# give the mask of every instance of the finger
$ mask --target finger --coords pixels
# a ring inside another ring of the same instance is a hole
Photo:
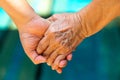
[[[58,53],[60,49],[61,51],[60,47],[59,49],[55,50],[50,56],[47,60],[47,63],[49,66],[52,65],[53,62],[59,54]]]
[[[58,45],[53,43],[53,44],[48,47],[45,51],[46,52],[43,52],[44,57],[46,57],[46,60],[54,50],[57,50],[55,49],[59,46]]]
[[[63,61],[65,62],[60,62],[59,67],[63,67],[62,68],[66,66],[67,64],[67,62]],[[73,43],[72,46],[73,47],[74,47],[79,44],[79,42],[77,38]],[[68,61],[71,61],[72,59],[72,53],[68,54],[66,58],[67,58]],[[74,49],[75,48],[73,48],[73,49]]]
[[[55,56],[55,58],[53,59],[49,58],[48,61],[47,61],[49,64],[52,65],[52,69],[55,70],[59,67],[59,64],[61,60],[65,60],[66,57],[68,54],[63,54],[64,51],[65,53],[70,53],[70,51],[67,48],[64,47],[63,46],[58,49],[59,50],[54,53],[54,54],[51,54],[51,56],[50,57],[54,56],[55,54],[58,54],[58,56]],[[66,66],[67,63],[65,62],[66,63],[60,66],[63,66],[63,67]],[[61,55],[63,55],[61,56]],[[69,52],[68,51],[69,51]],[[59,53],[59,54],[58,53]],[[62,57],[63,56],[63,57]]]
[[[53,70],[58,68],[58,65],[60,61],[65,59],[66,55],[60,55],[62,56],[58,56],[52,65]],[[77,38],[75,38],[75,40],[71,46],[72,46],[72,49],[74,49],[74,46],[75,48],[78,43],[79,42]],[[72,59],[72,54],[71,54],[67,56],[67,59],[70,60]],[[61,63],[60,67],[65,67],[67,63],[67,61],[63,66],[63,63]],[[63,49],[64,51],[66,50],[64,49]]]
[[[60,62],[61,60],[65,59],[66,56],[64,55],[59,55],[55,60],[53,64],[52,63],[52,68],[53,70],[57,70]]]
[[[59,54],[60,52],[63,48],[61,47],[59,48],[54,51],[53,50],[53,54],[52,52],[51,54],[47,60],[47,64],[49,65],[53,65],[52,64],[56,58]]]
[[[61,68],[64,68],[67,64],[67,60],[61,60],[59,64],[60,69]]]
[[[64,60],[59,63],[59,67],[63,68],[64,67],[67,65],[67,61],[65,60]],[[73,47],[75,47],[79,42],[77,38],[73,43],[72,46]],[[68,55],[67,56],[67,60],[69,60],[69,61],[72,60],[72,53]]]
[[[47,48],[49,44],[49,40],[48,37],[44,37],[39,43],[37,48],[37,52],[39,55],[43,53]]]
[[[59,67],[63,68],[64,67],[67,65],[67,61],[66,60],[62,60],[61,62],[60,60]],[[72,46],[73,47],[75,47],[79,42],[77,38],[73,43]],[[67,60],[70,60],[68,61],[72,60],[72,53],[68,55],[67,56]]]
[[[46,62],[46,59],[44,57],[37,54],[36,51],[32,51],[31,53],[27,54],[30,59],[31,59],[34,64],[38,64]]]
[[[45,63],[46,61],[46,59],[42,56],[40,55],[36,57],[35,60],[36,64]]]
[[[70,61],[72,60],[72,53],[68,55],[67,56],[67,60]]]
[[[66,58],[68,59],[66,60],[65,59],[60,61],[59,66],[61,68],[67,67],[66,66],[67,64],[67,60],[70,61],[72,58],[72,53],[70,54],[68,54]]]
[[[62,69],[60,68],[56,70],[57,72],[57,73],[61,74],[62,73]]]

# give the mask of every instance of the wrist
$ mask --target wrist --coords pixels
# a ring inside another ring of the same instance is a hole
[[[81,13],[75,12],[77,13],[74,13],[75,22],[78,22],[75,24],[78,24],[77,29],[80,31],[77,33],[81,38],[85,39],[84,38],[88,37],[88,33],[85,27],[84,23],[83,19],[84,20],[83,14]]]
[[[36,14],[33,14],[29,17],[25,17],[27,18],[23,21],[22,22],[18,20],[18,21],[15,22],[16,25],[19,31],[21,31],[27,27],[28,27],[33,24],[30,24],[34,22],[32,21],[39,20],[37,19],[42,20],[42,18]],[[29,26],[26,26],[27,25]]]
[[[39,17],[38,14],[35,13],[34,10],[30,9],[30,11],[28,8],[27,12],[21,12],[23,11],[20,12],[16,10],[15,12],[9,14],[9,12],[5,11],[8,13],[13,21],[14,21],[18,28],[20,28],[18,27],[27,23],[37,17]]]
[[[16,25],[19,26],[21,26],[27,23],[33,19],[34,18],[39,16],[35,13],[32,13],[28,15],[22,15],[25,17],[19,18],[12,18]],[[18,27],[18,28],[19,28],[20,27]]]
[[[78,31],[74,34],[78,35],[80,41],[81,40],[82,40],[86,38],[87,36],[86,30],[85,25],[84,27],[82,20],[83,22],[82,15],[79,13],[73,13],[73,21],[75,25],[74,27],[76,28],[73,28],[77,30]]]

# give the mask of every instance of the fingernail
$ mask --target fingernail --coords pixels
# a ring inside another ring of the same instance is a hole
[[[62,72],[62,70],[57,71],[60,75]]]
[[[69,61],[73,60],[71,59],[67,60]]]
[[[49,65],[51,64],[47,63],[48,66],[51,66]]]
[[[46,59],[42,58],[44,59],[38,58],[34,60],[37,62],[44,63],[46,62]]]
[[[63,72],[58,72],[60,74]]]
[[[56,69],[52,67],[52,70],[54,70]]]

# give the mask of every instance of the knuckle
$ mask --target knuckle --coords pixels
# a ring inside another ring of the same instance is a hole
[[[56,65],[54,65],[54,69],[57,70],[58,66]]]
[[[50,59],[49,57],[47,60],[47,61],[49,64],[51,60]]]
[[[48,63],[51,63],[53,60],[53,58],[49,58],[48,61]]]
[[[48,59],[48,62],[51,63],[55,60],[55,57],[52,57]]]
[[[41,49],[37,49],[37,53],[39,54],[43,51]]]
[[[50,60],[54,60],[55,59],[55,55],[52,55],[54,56],[50,58]]]
[[[43,50],[43,46],[39,45],[41,46],[38,46],[37,51],[39,53]]]

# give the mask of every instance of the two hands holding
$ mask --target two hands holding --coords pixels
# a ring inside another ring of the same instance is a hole
[[[18,29],[22,45],[27,55],[32,61],[35,64],[45,63],[45,62],[50,66],[51,66],[53,70],[55,70],[59,73],[61,73],[63,68],[68,64],[66,63],[72,59],[72,52],[81,41],[82,41],[83,37],[80,33],[81,26],[80,21],[79,15],[77,13],[57,14],[47,19],[44,19],[37,15],[35,12],[27,2],[26,0],[1,0],[0,3],[0,7],[2,7],[8,14],[15,23]]]
[[[67,62],[68,61],[72,59],[72,52],[77,46],[84,38],[84,36],[79,33],[81,24],[80,23],[79,17],[74,13],[69,13],[67,14],[58,14],[54,15],[51,17],[47,19],[44,19],[38,16],[36,16],[30,20],[30,21],[26,23],[28,24],[22,25],[22,28],[18,29],[20,34],[20,38],[24,49],[27,54],[29,57],[33,62],[33,63],[38,64],[46,62],[49,66],[51,66],[53,70],[55,70],[59,73],[61,73],[63,68],[66,66]]]
[[[68,64],[66,63],[72,59],[72,52],[85,38],[90,36],[98,32],[99,31],[107,24],[115,18],[119,16],[120,14],[120,10],[119,12],[120,6],[120,0],[93,0],[88,6],[84,8],[80,11],[75,13],[57,14],[56,14],[51,17],[47,19],[44,19],[37,15],[34,11],[26,1],[27,0],[1,0],[0,2],[0,6],[8,13],[11,18],[15,23],[17,25],[21,41],[22,44],[25,51],[28,56],[35,64],[46,63],[59,73],[61,73],[63,68]]]
[[[119,16],[120,14],[120,10],[119,12],[120,6],[120,0],[115,0],[117,1],[111,0],[94,0],[94,1],[80,11],[75,13],[57,14],[56,14],[51,17],[47,19],[43,19],[39,17],[39,16],[32,19],[28,23],[24,25],[23,29],[19,31],[20,33],[20,35],[21,41],[25,50],[25,51],[31,60],[36,64],[42,63],[46,62],[49,66],[51,66],[53,70],[55,70],[59,73],[61,73],[63,68],[68,64],[66,63],[72,59],[72,52],[85,38],[90,36],[98,32],[99,31],[107,24],[115,18]]]

